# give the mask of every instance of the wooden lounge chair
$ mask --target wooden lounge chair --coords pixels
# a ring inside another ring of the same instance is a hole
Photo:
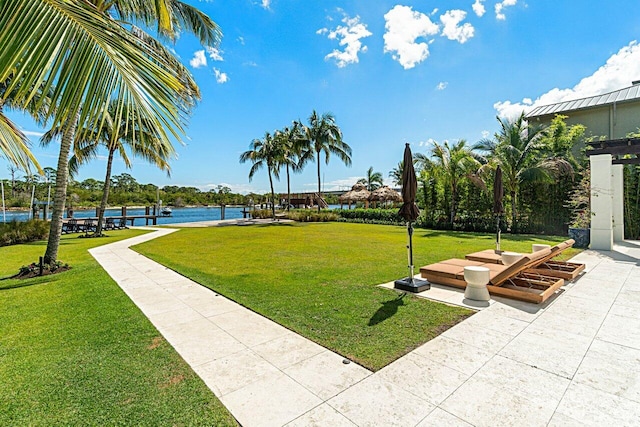
[[[553,261],[552,259],[559,255],[565,250],[571,247],[576,242],[572,239],[570,239],[558,244],[551,248],[551,253],[541,259],[537,263],[533,263],[526,271],[531,273],[535,273],[544,276],[561,278],[565,280],[574,280],[585,268],[584,264],[561,261]],[[496,254],[494,250],[490,249],[470,254],[465,256],[465,259],[486,263],[502,264],[502,260],[500,255]]]
[[[464,278],[464,266],[481,266],[490,269],[490,281],[487,287],[490,294],[535,303],[542,303],[552,295],[564,284],[564,279],[556,277],[549,277],[527,271],[528,268],[551,254],[551,249],[547,249],[531,254],[524,255],[520,260],[509,266],[495,263],[485,263],[478,261],[458,259],[451,259],[419,268],[422,276],[432,283],[452,286],[464,289],[466,285]]]

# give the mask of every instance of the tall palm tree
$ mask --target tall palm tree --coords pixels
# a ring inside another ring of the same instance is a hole
[[[466,140],[462,139],[454,143],[444,142],[444,144],[432,143],[431,153],[435,168],[436,177],[441,178],[450,193],[450,221],[453,225],[456,216],[459,196],[459,189],[462,182],[466,180],[472,180],[472,176],[477,172],[481,165],[479,161],[475,158],[471,150],[466,144]]]
[[[62,130],[50,234],[44,259],[49,264],[57,259],[66,193],[69,154],[78,129],[90,130],[101,127],[106,106],[114,99],[119,101],[120,108],[114,116],[114,139],[119,139],[120,125],[135,118],[146,123],[160,139],[170,140],[170,135],[180,142],[184,131],[184,119],[199,97],[198,88],[190,75],[161,44],[130,23],[140,22],[144,27],[157,23],[160,36],[173,40],[182,29],[192,32],[208,45],[218,41],[220,34],[216,25],[198,10],[177,0],[142,2],[134,0],[91,1],[43,0],[0,0],[0,82],[10,81],[6,90],[18,107],[24,109],[34,101],[34,109],[43,113],[43,121]],[[50,95],[45,98],[38,95],[44,92]]]
[[[251,181],[256,172],[266,166],[268,174],[270,186],[272,202],[272,216],[275,220],[275,196],[273,182],[273,177],[279,179],[280,166],[279,161],[282,157],[282,150],[275,138],[268,132],[266,132],[263,139],[254,139],[250,145],[250,149],[241,154],[239,162],[244,163],[248,161],[252,161],[252,166],[249,173],[249,180]]]
[[[175,156],[175,149],[169,141],[159,138],[154,134],[152,129],[147,129],[144,121],[136,120],[135,115],[127,115],[134,119],[130,122],[121,123],[122,128],[115,132],[112,114],[117,111],[118,107],[116,103],[112,102],[105,114],[102,128],[86,130],[78,128],[78,135],[74,137],[74,153],[69,162],[70,175],[75,175],[81,165],[96,157],[100,146],[107,147],[107,160],[106,173],[96,229],[94,235],[102,236],[102,225],[110,191],[112,166],[115,154],[119,153],[127,169],[132,166],[127,150],[134,156],[143,158],[169,174],[170,170],[169,160]],[[49,131],[40,139],[44,145],[49,144],[55,137],[59,137],[62,131],[59,127]],[[118,134],[120,138],[114,139],[113,134]]]
[[[554,174],[558,174],[571,169],[569,162],[563,159],[555,157],[545,157],[540,154],[546,149],[543,139],[545,135],[545,128],[537,124],[531,125],[526,123],[524,112],[513,120],[497,117],[501,129],[495,136],[493,140],[486,139],[479,142],[474,146],[474,150],[478,150],[487,154],[490,161],[486,167],[494,167],[499,164],[502,170],[504,187],[510,196],[511,205],[512,225],[512,231],[517,231],[517,214],[518,196],[521,184],[526,182],[535,183],[554,183]]]
[[[330,113],[325,113],[320,116],[314,109],[308,120],[309,126],[301,125],[302,133],[302,141],[304,146],[300,164],[303,167],[308,161],[315,160],[317,165],[318,196],[322,199],[320,166],[321,162],[321,154],[324,153],[325,163],[329,164],[330,154],[335,154],[347,166],[351,166],[351,157],[352,151],[350,146],[342,140],[342,133],[335,121],[335,117]],[[320,209],[320,204],[318,204],[318,212]]]
[[[301,170],[299,163],[302,147],[300,129],[298,122],[294,122],[291,127],[286,127],[280,131],[275,132],[274,137],[280,148],[281,156],[278,160],[280,166],[285,166],[287,178],[287,211],[289,211],[291,204],[290,171],[297,172]]]
[[[389,177],[392,179],[393,185],[398,186],[402,185],[402,174],[404,166],[404,161],[402,160],[398,163],[397,167],[393,168],[389,173]]]
[[[366,185],[368,191],[373,191],[383,185],[383,178],[381,172],[374,172],[372,165],[367,171],[366,177],[358,180],[357,183]]]

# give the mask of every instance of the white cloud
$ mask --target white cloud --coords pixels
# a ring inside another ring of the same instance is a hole
[[[413,68],[416,64],[425,60],[429,55],[429,51],[428,44],[424,42],[416,43],[416,39],[438,34],[439,30],[439,26],[433,23],[427,15],[414,11],[408,6],[397,5],[384,15],[386,32],[384,35],[384,52],[391,52],[393,59],[397,61],[406,69]]]
[[[190,65],[194,68],[199,68],[207,66],[207,62],[204,50],[200,50],[195,52],[193,57],[189,62]]]
[[[443,90],[447,88],[448,84],[448,82],[439,82],[437,86],[436,87],[437,90]]]
[[[243,194],[255,193],[256,194],[262,194],[270,192],[269,188],[265,189],[259,189],[253,185],[244,183],[240,184],[235,184],[223,182],[218,184],[214,183],[203,184],[196,186],[202,191],[217,190],[219,185],[221,186],[230,188],[232,193]],[[190,184],[175,184],[181,186],[193,186]]]
[[[244,37],[240,36],[237,39],[237,40],[241,45],[245,45],[245,42]]]
[[[636,41],[632,41],[629,45],[625,46],[607,60],[605,64],[591,75],[582,79],[577,85],[572,88],[563,89],[555,88],[542,95],[533,101],[529,98],[525,98],[520,102],[503,101],[493,104],[499,116],[510,118],[519,114],[523,111],[527,112],[538,106],[546,105],[593,96],[610,92],[630,86],[632,81],[640,77],[640,46]]]
[[[489,138],[490,134],[490,132],[486,130],[484,130],[481,132],[482,138],[486,139]]]
[[[214,60],[215,61],[224,61],[222,54],[223,52],[215,48],[211,47],[206,47],[207,53],[210,59]]]
[[[475,0],[475,1],[472,6],[472,8],[475,13],[478,17],[482,17],[485,13],[486,11],[485,7],[483,3],[486,0]]]
[[[455,40],[462,44],[474,36],[475,29],[470,23],[466,23],[461,26],[458,25],[466,18],[466,12],[461,10],[448,10],[445,14],[440,16],[440,20],[443,24],[442,35],[446,37],[450,40]]]
[[[229,81],[229,78],[227,74],[223,72],[216,68],[213,69],[215,75],[216,81],[217,83],[222,84],[223,84]]]
[[[516,5],[517,4],[517,0],[504,0],[501,2],[496,3],[494,9],[495,9],[496,19],[501,20],[505,20],[506,18],[505,14],[503,12],[504,8]]]
[[[268,9],[270,8],[271,0],[261,0],[261,4],[263,8]]]
[[[325,57],[325,61],[334,58],[339,68],[343,68],[349,64],[359,62],[358,53],[367,51],[367,47],[362,44],[361,39],[371,36],[371,32],[367,30],[367,26],[361,23],[359,15],[353,18],[345,15],[342,20],[343,25],[339,25],[336,29],[332,30],[325,28],[320,29],[315,33],[327,36],[331,40],[339,40],[339,46],[345,46],[344,50],[335,49]]]

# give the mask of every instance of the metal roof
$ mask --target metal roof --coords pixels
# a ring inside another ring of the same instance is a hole
[[[525,116],[528,118],[584,109],[602,106],[625,101],[640,100],[640,84],[634,84],[633,86],[604,94],[575,100],[565,101],[559,103],[536,107]]]

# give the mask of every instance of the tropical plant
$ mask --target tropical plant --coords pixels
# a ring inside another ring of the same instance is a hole
[[[291,204],[290,170],[294,172],[297,172],[301,170],[299,162],[302,148],[299,123],[294,121],[291,127],[286,127],[280,131],[276,131],[274,135],[277,144],[280,148],[281,157],[277,160],[280,167],[285,166],[287,178],[287,211],[289,211]]]
[[[10,119],[4,113],[5,107],[9,109],[16,108],[20,109],[20,106],[13,102],[12,94],[6,90],[11,81],[11,72],[4,79],[0,79],[0,155],[6,158],[10,164],[18,168],[28,171],[32,163],[41,172],[39,164],[31,152],[28,139]],[[23,108],[37,115],[32,103],[24,103]]]
[[[273,177],[279,180],[279,170],[280,166],[279,161],[282,157],[282,153],[281,148],[273,136],[268,132],[266,132],[263,139],[254,139],[250,145],[250,149],[241,154],[239,162],[243,163],[250,161],[252,164],[249,174],[249,181],[251,181],[256,172],[266,166],[270,185],[271,197],[272,216],[275,220],[275,196],[273,182]]]
[[[431,150],[432,164],[431,168],[434,172],[435,176],[442,180],[449,193],[450,201],[449,205],[450,221],[453,225],[456,216],[459,199],[459,189],[461,184],[466,180],[479,184],[479,180],[476,174],[481,166],[480,162],[474,155],[471,150],[466,144],[466,140],[462,139],[454,143],[450,144],[447,140],[442,144],[433,141]]]
[[[389,176],[392,180],[393,185],[397,186],[401,186],[402,184],[402,174],[404,166],[404,161],[400,161],[397,166],[397,167],[392,169],[389,173]]]
[[[130,169],[132,165],[131,160],[126,151],[130,151],[133,156],[142,158],[170,174],[169,160],[175,156],[175,149],[169,140],[159,138],[152,128],[146,129],[146,121],[137,119],[134,114],[127,115],[132,121],[120,123],[121,129],[115,129],[116,123],[113,116],[118,111],[118,105],[113,101],[104,113],[105,117],[102,123],[102,127],[88,130],[77,128],[77,133],[74,137],[74,153],[69,162],[69,169],[72,176],[77,173],[81,165],[97,157],[99,148],[103,145],[107,150],[107,160],[106,171],[96,229],[94,235],[101,236],[103,222],[111,185],[111,174],[114,155],[118,152],[126,167]],[[46,145],[53,139],[60,136],[62,132],[61,128],[49,130],[42,138],[42,143]],[[130,174],[122,174],[117,181],[131,183],[136,181]],[[126,188],[131,192],[131,188]]]
[[[352,151],[350,146],[342,140],[342,133],[335,121],[335,117],[330,113],[325,113],[320,116],[314,109],[308,120],[309,126],[300,124],[301,134],[302,154],[300,160],[300,166],[302,167],[309,161],[315,160],[317,164],[318,195],[322,198],[321,185],[321,169],[320,167],[322,154],[324,154],[325,163],[329,164],[330,154],[335,154],[347,166],[351,166],[351,157]],[[318,211],[322,208],[318,204]]]
[[[475,145],[474,149],[487,154],[490,161],[485,168],[490,168],[500,165],[503,173],[503,183],[506,191],[510,196],[512,221],[511,219],[512,232],[516,232],[518,228],[517,221],[518,199],[521,183],[554,183],[554,176],[571,170],[570,163],[559,157],[543,157],[546,147],[543,140],[545,128],[539,125],[526,123],[524,112],[513,120],[497,117],[500,127],[499,133],[495,134],[494,139],[483,139]]]
[[[381,172],[374,172],[372,165],[367,171],[366,177],[358,180],[357,183],[365,185],[368,191],[373,191],[382,186],[383,184],[383,178]]]
[[[182,30],[194,33],[204,45],[216,45],[220,36],[218,27],[202,12],[177,0],[142,2],[131,0],[98,1],[36,0],[0,1],[0,82],[9,82],[6,90],[17,108],[41,113],[41,121],[62,130],[50,234],[44,258],[48,264],[56,260],[60,239],[67,184],[69,155],[79,128],[88,131],[102,127],[105,107],[112,101],[118,101],[119,108],[114,116],[114,139],[120,139],[121,124],[137,119],[161,139],[168,140],[173,137],[179,142],[184,132],[184,119],[199,97],[198,88],[188,72],[163,45],[132,24],[138,22],[147,27],[156,23],[158,34],[173,41]]]

